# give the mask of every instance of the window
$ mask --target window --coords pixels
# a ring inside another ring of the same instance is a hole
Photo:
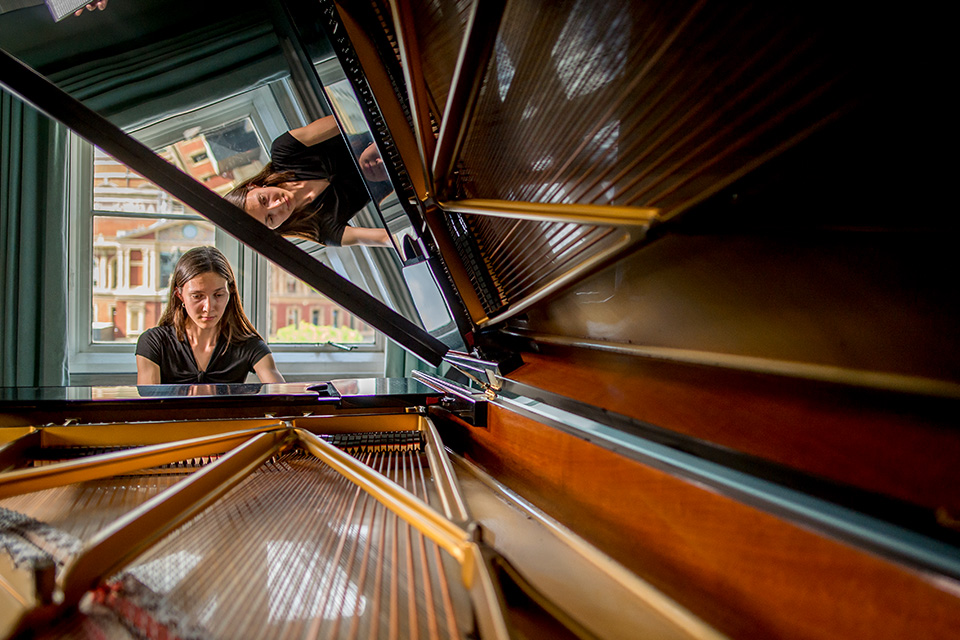
[[[143,250],[130,249],[129,254],[129,282],[131,287],[141,287],[144,283],[143,279],[144,273]]]
[[[101,372],[135,373],[134,343],[145,329],[155,326],[168,299],[170,277],[181,254],[194,246],[217,245],[227,256],[237,273],[244,310],[271,345],[282,372],[291,381],[299,372],[313,380],[326,369],[341,375],[382,375],[382,340],[373,329],[353,336],[328,335],[319,321],[334,303],[232,239],[201,216],[109,156],[77,138],[71,140],[71,201],[76,213],[71,215],[71,264],[89,266],[71,269],[70,383],[83,385],[85,378]],[[268,159],[265,143],[304,120],[298,112],[284,114],[279,105],[291,103],[273,97],[289,89],[282,81],[279,87],[258,89],[196,111],[175,116],[134,132],[134,136],[217,193],[224,194],[240,181],[259,171]],[[361,274],[364,255],[360,252],[346,260],[336,259],[336,271],[368,289],[371,279]],[[322,344],[330,341],[363,343],[361,353],[348,353]]]
[[[91,320],[92,342],[134,342],[145,328],[156,325],[168,296],[167,287],[175,262],[183,252],[193,247],[214,243],[215,229],[212,224],[188,213],[182,205],[154,185],[98,149],[93,149],[92,191],[94,207],[91,213],[92,257],[91,287],[93,316]],[[100,308],[111,308],[110,317],[98,316],[95,311]]]
[[[268,341],[272,344],[282,344],[293,345],[300,344],[347,343],[372,346],[376,344],[377,339],[376,332],[371,329],[365,332],[351,331],[341,326],[337,319],[343,311],[337,304],[304,283],[288,275],[271,264],[267,267],[271,276],[268,280],[271,284],[267,293],[270,306],[282,306],[287,310],[285,315],[286,321],[282,326],[271,325]],[[324,322],[323,318],[334,318],[329,324]],[[355,249],[348,249],[344,251],[355,251]]]
[[[127,305],[127,312],[126,325],[129,335],[134,336],[139,336],[145,329],[145,309],[143,303],[137,302]]]
[[[287,328],[294,330],[298,328],[300,313],[300,308],[293,306],[289,306],[286,310],[287,324]]]

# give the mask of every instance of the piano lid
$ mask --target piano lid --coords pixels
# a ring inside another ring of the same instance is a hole
[[[826,367],[871,371],[895,358],[868,339],[847,358],[849,340],[821,336],[822,317],[855,316],[863,305],[845,304],[852,296],[817,276],[824,248],[818,244],[783,271],[783,293],[806,287],[796,315],[809,320],[808,337],[781,347],[796,328],[777,321],[793,297],[771,304],[761,275],[774,272],[756,256],[797,251],[798,238],[815,237],[843,269],[863,243],[865,264],[886,266],[881,276],[856,289],[881,300],[886,279],[901,279],[920,248],[896,262],[904,228],[938,229],[933,217],[916,221],[888,203],[887,186],[922,209],[941,192],[913,185],[943,182],[927,178],[930,164],[887,162],[887,157],[914,157],[910,127],[933,128],[926,117],[898,127],[886,126],[899,107],[887,99],[885,71],[898,21],[844,6],[825,20],[822,7],[807,4],[726,6],[708,2],[592,3],[408,1],[323,2],[280,2],[269,18],[291,75],[318,101],[323,97],[316,61],[336,54],[351,85],[357,106],[381,152],[396,191],[397,214],[383,220],[396,237],[401,262],[424,329],[366,296],[294,244],[284,241],[172,168],[110,124],[5,54],[0,75],[4,83],[130,164],[236,237],[338,302],[420,357],[434,364],[448,357],[453,342],[436,338],[453,325],[472,356],[501,361],[510,338],[649,354],[669,353],[715,363],[717,354],[735,356],[746,368],[770,360],[813,364],[820,376]],[[735,313],[719,318],[700,309],[711,294],[719,298],[712,306],[746,308],[763,321],[747,326]],[[878,313],[875,332],[903,336],[923,333],[888,324],[897,313]],[[932,378],[940,361],[933,360],[903,373]],[[418,285],[433,279],[444,297],[419,292]],[[637,296],[645,300],[645,322],[634,322]],[[727,252],[702,268],[694,264],[714,251]],[[932,310],[923,320],[934,330],[942,327]],[[917,352],[921,339],[904,343],[903,353]],[[860,276],[854,266],[831,281]],[[733,247],[729,235],[745,238],[745,249]],[[892,248],[873,246],[886,234]],[[891,304],[902,306],[907,297],[897,293]],[[721,274],[734,266],[740,269],[724,281]],[[808,369],[792,367],[797,376],[809,377]],[[647,273],[655,283],[634,282]],[[784,243],[770,246],[764,234]],[[682,268],[663,270],[675,260]]]

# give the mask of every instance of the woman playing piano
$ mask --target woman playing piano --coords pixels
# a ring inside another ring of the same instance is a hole
[[[264,383],[284,383],[269,348],[246,316],[242,308],[233,271],[223,254],[214,247],[197,247],[180,256],[171,279],[169,299],[157,325],[140,335],[136,351],[138,385],[161,384],[243,383],[251,370]]]
[[[376,188],[382,186],[385,196],[392,188],[387,181],[387,174],[376,147],[368,136],[352,136],[345,142],[333,116],[327,116],[302,127],[286,132],[273,141],[270,161],[260,173],[242,183],[226,195],[227,199],[270,228],[277,229],[282,235],[299,237],[333,246],[367,245],[374,246],[390,246],[390,239],[386,229],[353,227],[347,224],[371,199],[350,153],[358,154],[362,175]]]

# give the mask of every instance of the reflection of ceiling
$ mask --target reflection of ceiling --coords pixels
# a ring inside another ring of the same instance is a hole
[[[207,29],[228,16],[257,15],[262,19],[266,17],[261,4],[250,0],[205,0],[191,5],[190,21],[185,21],[182,13],[170,10],[170,3],[163,0],[137,0],[133,2],[113,2],[105,11],[87,14],[55,23],[48,10],[43,4],[0,15],[0,47],[41,71],[48,73],[58,71],[79,61],[116,54],[126,49],[159,41],[175,33],[185,33],[205,24]]]
[[[129,128],[174,113],[188,110],[288,74],[268,12],[246,0],[236,3],[215,0],[199,4],[205,11],[184,22],[182,15],[169,10],[168,3],[147,0],[143,2],[113,3],[105,10],[54,23],[43,6],[0,14],[0,46],[43,74],[72,95],[122,127]]]

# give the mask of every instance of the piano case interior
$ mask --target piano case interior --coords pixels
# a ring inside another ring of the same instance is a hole
[[[376,214],[396,239],[389,276],[410,283],[414,313],[400,313],[332,272],[305,246],[271,234],[206,188],[174,169],[96,110],[4,50],[0,76],[2,86],[138,171],[238,239],[348,309],[423,362],[404,378],[318,380],[307,384],[2,389],[0,400],[0,638],[949,638],[960,630],[960,379],[957,287],[949,285],[957,223],[947,207],[943,140],[948,137],[944,21],[933,15],[849,4],[502,0],[291,0],[242,4],[224,11],[270,26],[307,114],[322,115],[324,90],[314,64],[337,59],[385,164],[396,198]],[[103,14],[132,20],[119,1]],[[120,66],[122,46],[100,51]]]

